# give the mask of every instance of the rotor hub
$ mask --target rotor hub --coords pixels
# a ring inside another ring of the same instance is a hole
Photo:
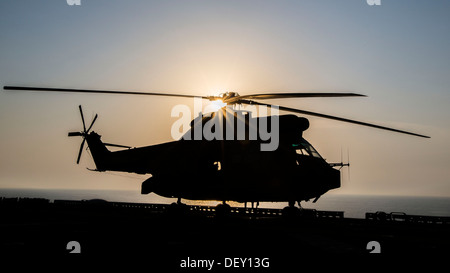
[[[239,95],[237,92],[227,92],[219,94],[219,96],[224,102],[229,99],[236,97],[240,96]]]

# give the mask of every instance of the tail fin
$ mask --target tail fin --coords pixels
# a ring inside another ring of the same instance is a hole
[[[79,109],[81,117],[83,127],[83,131],[79,132],[69,132],[68,135],[70,137],[75,136],[79,136],[83,137],[82,143],[81,143],[77,159],[77,163],[78,165],[82,154],[85,142],[87,141],[96,165],[98,171],[102,171],[106,170],[105,165],[107,156],[110,152],[106,147],[104,143],[100,140],[101,136],[94,132],[89,133],[95,122],[98,117],[97,113],[87,129],[85,122],[83,113],[81,105],[79,105]]]
[[[106,169],[106,165],[108,157],[110,153],[110,152],[106,147],[106,145],[100,140],[101,136],[94,132],[92,132],[85,136],[89,149],[90,150],[98,171],[105,171]]]
[[[79,151],[77,159],[77,163],[78,165],[83,151],[85,142],[87,143],[92,155],[98,171],[103,171],[110,170],[114,169],[114,161],[111,157],[111,152],[105,146],[111,146],[115,147],[131,149],[131,147],[129,146],[107,143],[105,143],[100,140],[101,136],[93,131],[91,133],[90,131],[98,117],[97,113],[91,123],[89,127],[86,126],[82,109],[81,104],[79,107],[83,128],[83,130],[79,132],[69,132],[68,135],[69,137],[76,136],[81,136],[83,139]],[[115,163],[117,164],[117,160]]]

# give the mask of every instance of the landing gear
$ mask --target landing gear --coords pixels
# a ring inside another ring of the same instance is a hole
[[[289,205],[282,210],[282,213],[283,217],[290,219],[297,219],[302,221],[305,220],[313,220],[317,218],[317,211],[314,209],[304,209],[302,208],[300,202],[302,201],[289,201]],[[297,202],[298,206],[298,207],[295,206],[295,202]]]
[[[169,206],[168,211],[169,214],[180,216],[188,213],[189,211],[189,209],[187,205],[182,203],[180,197],[178,197],[176,202],[173,203]]]
[[[177,197],[177,201],[172,203],[171,202],[171,206],[175,207],[176,206],[187,206],[181,202],[181,197]]]
[[[295,202],[296,201],[292,200],[288,202],[288,206],[282,209],[282,215],[287,218],[291,218],[300,216],[301,214],[301,210],[300,201],[297,201],[299,205],[299,208],[295,207]]]
[[[218,204],[215,210],[217,218],[218,217],[228,216],[229,215],[231,211],[231,207],[227,204],[226,205],[226,201],[223,201],[222,204]]]

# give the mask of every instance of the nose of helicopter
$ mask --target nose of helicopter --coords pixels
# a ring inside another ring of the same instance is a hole
[[[316,174],[317,176],[318,187],[317,188],[318,192],[320,192],[320,195],[324,194],[330,190],[340,188],[341,184],[341,179],[340,170],[338,170],[328,166],[323,166],[325,167],[321,170],[320,174]]]
[[[321,185],[316,188],[317,192],[315,192],[316,196],[318,196],[316,200],[314,201],[317,201],[318,197],[326,193],[330,190],[340,188],[341,184],[340,171],[330,167],[329,167],[325,170],[323,170],[322,174],[319,179]]]
[[[340,188],[341,184],[341,181],[340,170],[335,169],[330,167],[327,173],[327,174],[329,178],[325,181],[327,181],[327,186],[329,189],[333,189]]]

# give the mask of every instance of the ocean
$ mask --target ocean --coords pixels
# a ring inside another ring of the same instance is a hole
[[[428,197],[394,196],[354,195],[348,195],[328,193],[321,197],[316,203],[308,202],[301,202],[302,208],[310,208],[319,210],[336,211],[344,211],[344,217],[353,218],[365,218],[365,213],[381,211],[388,213],[393,212],[401,212],[411,215],[444,216],[450,217],[450,198],[444,197]],[[177,201],[175,198],[166,198],[158,196],[154,194],[142,195],[137,191],[105,190],[79,190],[57,189],[0,189],[0,197],[14,197],[43,198],[48,199],[52,202],[55,200],[79,200],[102,199],[107,201],[116,202],[150,203],[169,204]],[[284,208],[288,203],[279,203],[261,202],[259,208]],[[208,201],[198,201],[182,200],[182,202],[191,205],[205,205],[214,206],[220,202]],[[243,203],[228,202],[231,206],[244,207]]]

